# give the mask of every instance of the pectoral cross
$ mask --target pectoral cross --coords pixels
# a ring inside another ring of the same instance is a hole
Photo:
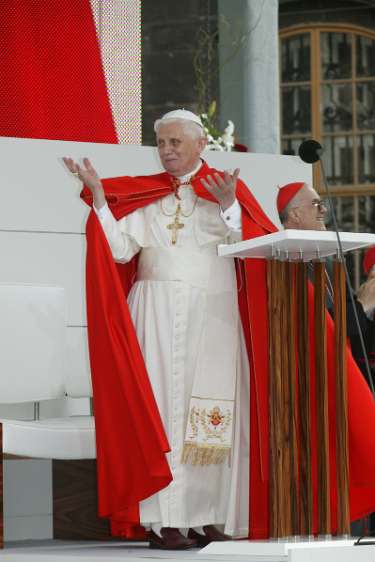
[[[172,231],[172,239],[171,241],[172,245],[175,245],[177,241],[177,236],[178,230],[183,228],[184,224],[179,222],[179,218],[181,210],[180,203],[178,203],[174,220],[171,224],[167,225],[167,228]]]

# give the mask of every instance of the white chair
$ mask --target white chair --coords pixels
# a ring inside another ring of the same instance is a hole
[[[66,327],[65,314],[65,298],[64,289],[59,287],[0,284],[0,405],[33,402],[37,405],[41,401],[59,399],[66,397],[92,397],[92,392],[86,350],[84,330]],[[1,458],[23,457],[43,459],[96,459],[94,420],[93,415],[76,415],[46,419],[0,419],[3,439],[3,453]],[[2,502],[2,485],[0,493]],[[35,407],[36,414],[39,408]]]

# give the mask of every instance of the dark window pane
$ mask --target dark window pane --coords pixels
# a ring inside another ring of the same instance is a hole
[[[359,196],[358,199],[359,214],[358,219],[358,228],[359,232],[368,232],[373,233],[375,229],[374,227],[375,223],[375,196]]]
[[[355,212],[354,197],[333,197],[332,201],[337,223],[339,231],[344,231],[351,232],[355,231]],[[345,254],[345,258],[349,273],[352,285],[355,286],[356,270],[356,264],[358,261],[355,256],[355,252],[349,252]],[[333,230],[334,228],[331,216],[326,226],[328,230]]]
[[[324,148],[323,157],[324,166],[327,177],[328,183],[332,185],[353,184],[353,144],[352,137],[348,136],[344,136],[342,137],[325,137],[323,140],[323,144]]]
[[[311,130],[311,96],[309,87],[305,86],[297,87],[284,87],[282,90],[282,134],[305,133],[309,133]]]
[[[357,127],[360,129],[375,129],[375,81],[360,83],[357,84],[357,98],[356,102],[357,116]]]
[[[339,231],[344,231],[351,232],[355,231],[355,214],[354,197],[333,197],[332,200],[335,214]],[[356,252],[349,252],[345,254],[345,258],[349,273],[352,285],[355,286],[356,272],[356,265],[359,261],[356,257]],[[332,230],[334,229],[331,217],[327,224],[327,229]]]
[[[359,196],[358,199],[358,232],[365,232],[374,233],[375,217],[375,196]],[[366,251],[361,251],[359,257],[359,279],[360,283],[364,281],[366,277],[363,270],[363,256]]]
[[[354,197],[333,197],[332,201],[334,210],[338,224],[339,230],[346,231],[354,231]]]
[[[322,116],[323,120],[323,128],[324,132],[332,132],[347,131],[352,129],[352,88],[350,84],[336,85],[327,84],[322,86],[323,108]]]
[[[301,34],[291,38],[283,39],[281,46],[282,72],[282,82],[305,81],[310,81],[310,34]]]
[[[361,36],[357,36],[356,55],[356,72],[358,77],[362,77],[375,76],[375,41],[369,38]]]
[[[351,78],[351,35],[346,33],[321,33],[321,48],[322,80],[330,80],[347,78]]]
[[[355,232],[354,197],[333,197],[332,200],[334,210],[339,231],[348,232]],[[345,255],[346,264],[349,272],[352,285],[354,286],[356,265],[357,260],[355,256],[355,252],[347,252]],[[327,224],[327,230],[333,230],[333,226],[332,217],[329,217]]]
[[[282,139],[282,154],[285,155],[298,155],[298,150],[300,145],[305,139],[304,137],[300,137],[302,138]]]
[[[355,224],[354,215],[354,197],[342,197],[338,198],[334,198],[333,201],[337,203],[334,206],[339,227],[345,231],[354,231],[354,222]]]
[[[358,159],[359,183],[375,183],[375,134],[369,135],[359,135],[357,140],[358,150]],[[375,221],[374,223],[373,228],[375,232]]]

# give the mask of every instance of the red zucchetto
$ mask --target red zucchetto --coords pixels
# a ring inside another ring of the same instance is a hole
[[[279,188],[277,199],[277,208],[279,213],[282,213],[292,199],[305,184],[305,182],[293,182],[295,183],[290,183],[283,186]]]
[[[375,246],[373,246],[366,251],[364,255],[363,264],[363,268],[367,276],[369,274],[371,269],[375,264]]]

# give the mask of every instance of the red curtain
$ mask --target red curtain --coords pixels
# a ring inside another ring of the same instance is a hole
[[[3,0],[0,4],[0,135],[5,136],[113,143],[118,142],[107,92],[93,16],[89,0]]]

